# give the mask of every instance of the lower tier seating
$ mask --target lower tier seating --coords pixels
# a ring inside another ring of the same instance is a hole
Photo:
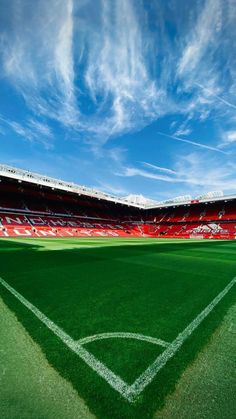
[[[180,223],[164,224],[159,223],[155,225],[153,224],[146,225],[144,231],[148,236],[156,237],[183,238],[191,238],[228,239],[236,239],[236,221],[228,222],[219,222],[213,221],[211,222]]]
[[[45,216],[35,215],[31,213],[26,213],[25,215],[7,212],[9,213],[0,213],[0,237],[71,237],[86,237],[97,236],[104,237],[108,236],[112,237],[141,236],[143,235],[143,231],[141,227],[132,222],[126,223],[116,222],[112,221],[106,222],[102,220],[87,220],[75,217],[65,216],[55,217],[57,216]]]
[[[27,212],[24,214],[5,212],[0,212],[0,237],[90,237],[94,236],[101,237],[126,237],[130,236],[137,237],[195,238],[224,239],[236,239],[236,221],[215,221],[175,222],[162,222],[138,221],[129,221],[117,220],[105,221],[102,219],[88,219],[65,214],[61,216],[37,215]]]

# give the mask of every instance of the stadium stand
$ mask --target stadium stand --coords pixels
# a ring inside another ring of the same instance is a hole
[[[168,237],[191,238],[210,238],[235,239],[236,235],[236,199],[227,199],[224,197],[220,202],[212,201],[201,203],[198,202],[186,205],[173,206],[170,208],[166,208],[165,211],[156,209],[146,212],[150,213],[148,224],[145,230],[145,234],[157,237]]]
[[[165,206],[158,205],[150,207],[140,206],[117,197],[113,197],[103,193],[86,188],[27,172],[4,166],[0,166],[0,237],[89,237],[93,236],[128,237],[145,237],[229,239],[236,239],[236,197],[222,197],[214,200],[194,201],[187,203],[169,204]]]

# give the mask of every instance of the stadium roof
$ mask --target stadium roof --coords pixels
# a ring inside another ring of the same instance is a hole
[[[28,171],[5,165],[0,164],[0,176],[18,180],[44,186],[50,187],[53,189],[57,189],[62,191],[75,193],[80,195],[84,195],[90,197],[111,201],[117,203],[123,204],[139,208],[145,208],[142,206],[138,205],[126,198],[122,198],[115,196],[84,186],[76,184],[72,182],[68,182],[50,177]]]
[[[134,207],[141,209],[150,209],[170,207],[174,207],[184,205],[189,205],[195,203],[206,203],[220,201],[226,201],[236,199],[236,195],[222,196],[222,194],[217,195],[216,193],[209,193],[195,199],[188,195],[171,199],[167,201],[158,202],[147,200],[137,200],[137,196],[133,195],[126,197],[121,197],[115,196],[84,186],[76,184],[72,182],[68,182],[17,168],[6,165],[0,164],[0,176],[44,186],[54,189],[86,196]]]

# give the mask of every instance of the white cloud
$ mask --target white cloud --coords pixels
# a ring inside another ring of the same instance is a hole
[[[174,134],[174,136],[186,136],[192,133],[192,129],[191,128],[187,128],[187,127],[185,128],[179,128]]]
[[[97,18],[91,18],[91,13],[80,14],[85,2],[76,4],[73,0],[52,0],[48,8],[48,2],[36,0],[32,8],[28,8],[23,0],[13,0],[12,7],[11,26],[2,30],[0,46],[3,70],[9,81],[20,91],[29,107],[38,114],[57,120],[67,127],[89,134],[91,141],[93,135],[99,136],[100,142],[105,142],[108,137],[141,127],[159,116],[162,112],[163,92],[157,88],[156,83],[150,74],[147,56],[147,32],[143,33],[142,25],[137,12],[138,5],[131,0],[100,1],[94,6],[93,2],[87,2],[87,9],[94,7],[98,9]],[[94,100],[94,112],[87,117],[80,103],[87,97],[88,101]],[[87,92],[81,91],[77,84],[78,79],[80,84],[85,81],[87,85]],[[83,54],[86,54],[86,63],[81,68],[78,61],[83,59]],[[93,23],[98,19],[98,24]]]
[[[190,135],[192,133],[192,129],[189,127],[189,123],[193,117],[193,114],[191,113],[189,113],[188,117],[180,124],[173,134],[174,136],[178,137]],[[173,128],[173,126],[170,126],[170,128]]]
[[[165,100],[162,90],[158,89],[155,80],[150,76],[147,54],[148,32],[144,34],[141,25],[141,21],[138,16],[133,2],[129,0],[116,0],[109,2],[104,0],[102,3],[102,25],[98,29],[98,33],[94,33],[89,38],[88,51],[88,64],[85,73],[85,79],[91,95],[95,102],[101,96],[110,102],[110,114],[104,117],[105,122],[101,122],[97,129],[107,135],[115,134],[141,126],[145,123],[157,118],[163,112],[161,104]],[[103,102],[101,105],[101,111],[104,111]]]
[[[224,138],[225,142],[229,143],[233,143],[236,142],[236,131],[229,131],[225,133]]]
[[[31,131],[28,129],[24,127],[19,123],[14,121],[9,121],[8,124],[17,134],[25,138],[26,139],[32,140],[33,139],[33,135]]]
[[[226,134],[226,138],[227,142],[236,142],[236,131],[230,131]]]
[[[204,191],[215,190],[236,191],[236,187],[235,166],[228,162],[223,163],[217,159],[209,158],[204,157],[202,154],[192,153],[185,156],[180,156],[177,158],[173,169],[168,169],[167,175],[162,175],[158,173],[154,173],[153,171],[144,170],[137,167],[123,167],[123,170],[117,175],[127,177],[134,177],[136,176],[146,178],[151,180],[165,182],[175,184],[185,184],[185,191],[187,186],[189,192],[196,194],[202,193]],[[153,164],[146,163],[146,166],[161,172],[163,168]]]
[[[229,121],[232,119],[236,104],[234,103],[235,89],[233,89],[235,68],[235,54],[232,53],[235,48],[235,25],[232,24],[232,16],[236,17],[235,6],[235,0],[205,0],[202,2],[196,2],[189,19],[185,36],[180,41],[181,48],[179,57],[177,57],[177,73],[176,78],[179,82],[178,89],[179,93],[191,94],[188,101],[187,99],[182,105],[182,109],[187,113],[192,111],[196,120],[204,121],[209,118],[216,119],[220,117]],[[230,77],[225,77],[227,73]]]
[[[114,162],[119,164],[120,163],[125,160],[126,155],[127,151],[127,149],[120,147],[114,147],[108,150],[104,150],[104,155],[109,158]]]
[[[233,130],[224,132],[223,137],[223,139],[220,145],[220,147],[224,148],[224,147],[234,144],[236,141],[236,131],[231,131]]]
[[[102,191],[103,192],[116,195],[123,195],[127,194],[127,190],[123,187],[115,185],[105,182],[99,181],[98,184],[98,186],[95,186],[94,189],[98,189]]]
[[[187,183],[193,187],[200,187],[200,191],[203,190],[212,190],[216,189],[231,190],[236,189],[235,171],[232,167],[230,163],[221,161],[217,158],[210,158],[204,157],[202,154],[192,153],[178,159],[178,161],[175,168],[178,173],[178,177],[182,179],[183,182]]]
[[[167,182],[173,182],[173,178],[169,176],[156,174],[152,172],[134,167],[125,167],[122,172],[116,174],[119,176],[127,177],[131,177],[138,176],[150,179],[162,181]]]
[[[32,118],[26,121],[19,123],[21,122],[3,118],[0,114],[0,120],[4,127],[4,134],[6,134],[9,127],[13,131],[19,136],[31,142],[41,143],[45,149],[49,149],[53,148],[53,139],[54,137],[52,131],[48,125],[37,120]]]
[[[51,128],[45,123],[40,122],[31,118],[27,123],[28,127],[34,131],[34,135],[36,136],[41,135],[48,138],[52,138],[53,136],[53,134]]]
[[[225,85],[221,76],[217,53],[222,44],[222,30],[229,25],[232,35],[226,34],[224,39],[228,42],[234,38],[235,32],[232,16],[235,12],[233,2],[228,0],[208,0],[197,2],[190,11],[186,4],[186,20],[178,26],[179,16],[172,15],[173,23],[178,30],[173,41],[163,24],[165,20],[164,6],[158,5],[159,23],[153,23],[150,30],[148,13],[141,0],[89,0],[85,1],[65,0],[50,0],[50,8],[47,0],[35,0],[32,5],[22,0],[12,0],[9,8],[7,24],[0,27],[0,49],[2,74],[22,95],[31,111],[35,112],[36,117],[47,118],[47,125],[53,120],[59,121],[68,132],[75,131],[79,140],[83,139],[97,154],[99,148],[112,136],[136,131],[163,116],[171,114],[190,115],[194,118],[204,120],[210,116],[212,109],[220,110],[223,114],[227,105],[231,112],[235,107],[231,95],[235,94],[235,87],[229,86],[230,95],[224,95]],[[221,151],[213,147],[179,137],[190,135],[192,129],[190,124],[183,124],[178,127],[176,122],[176,130],[172,138],[199,147],[214,151]],[[233,76],[233,54],[229,54],[225,68]],[[171,123],[173,130],[175,122]]]
[[[68,125],[77,118],[77,111],[74,106],[75,101],[74,94],[74,80],[72,42],[73,34],[73,0],[52,0],[48,8],[48,2],[36,0],[31,8],[22,0],[17,1],[13,0],[12,6],[11,24],[2,29],[0,50],[2,57],[2,66],[6,77],[23,96],[30,108],[39,114],[58,119],[63,123]]]
[[[65,1],[65,16],[61,23],[58,31],[57,40],[55,44],[55,56],[54,68],[57,75],[61,82],[64,86],[63,90],[64,94],[68,99],[73,98],[74,94],[74,71],[73,64],[74,66],[73,57],[72,47],[73,39],[73,0]]]
[[[170,174],[175,174],[177,173],[173,170],[168,168],[162,167],[152,164],[146,162],[142,162],[145,166],[153,169],[158,171]]]
[[[195,70],[198,66],[207,50],[213,42],[213,45],[218,32],[220,31],[222,23],[221,8],[221,0],[206,0],[203,8],[198,17],[197,21],[194,25],[192,35],[186,45],[184,49],[180,60],[178,64],[178,74],[181,76],[186,73],[190,73]]]

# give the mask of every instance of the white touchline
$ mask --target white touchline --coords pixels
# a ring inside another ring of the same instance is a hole
[[[154,378],[160,369],[164,367],[168,360],[172,358],[185,341],[230,290],[236,284],[236,277],[231,280],[228,284],[212,301],[178,336],[173,342],[169,344],[164,341],[138,334],[117,332],[118,333],[106,333],[98,335],[94,335],[77,341],[74,340],[46,316],[5,281],[0,276],[0,283],[25,306],[60,339],[65,344],[91,367],[99,375],[108,382],[111,387],[117,391],[126,399],[130,402],[134,402],[136,398]],[[168,348],[160,355],[156,359],[135,381],[132,385],[128,385],[127,383],[114,373],[82,346],[84,344],[93,341],[96,337],[109,338],[104,335],[110,335],[109,337],[124,337],[125,334],[137,339],[138,335],[140,340],[145,340],[151,343],[160,344]]]

